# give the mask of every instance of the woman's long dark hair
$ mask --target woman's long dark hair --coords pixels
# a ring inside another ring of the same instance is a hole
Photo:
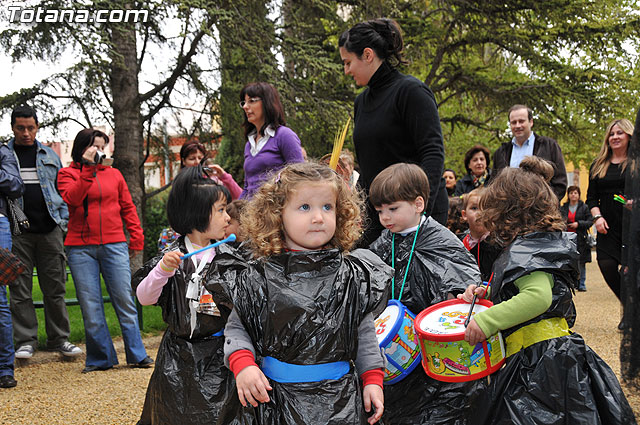
[[[278,91],[271,84],[264,82],[253,82],[244,86],[240,93],[240,100],[245,101],[245,95],[249,97],[257,97],[261,99],[262,103],[264,118],[264,123],[261,129],[259,129],[259,133],[264,135],[265,129],[270,125],[274,130],[281,126],[286,125],[284,109]],[[244,121],[243,123],[245,138],[255,129],[257,130],[254,125],[247,120],[246,114],[244,114]]]
[[[104,139],[107,145],[109,142],[109,137],[103,132],[99,130],[92,128],[86,128],[77,133],[74,141],[71,153],[72,158],[74,162],[78,163],[82,163],[82,156],[86,148],[92,146],[95,138],[100,137]]]

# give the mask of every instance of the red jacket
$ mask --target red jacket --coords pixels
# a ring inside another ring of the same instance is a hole
[[[121,242],[126,242],[123,226],[124,222],[130,235],[129,248],[133,250],[142,250],[144,246],[144,237],[140,222],[127,185],[121,173],[117,169],[102,165],[81,165],[74,162],[68,167],[62,168],[58,174],[58,188],[63,199],[69,207],[69,216],[68,231],[65,241],[65,246],[94,245]],[[84,214],[86,204],[88,213]]]

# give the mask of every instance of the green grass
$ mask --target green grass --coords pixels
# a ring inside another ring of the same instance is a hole
[[[166,328],[166,324],[163,322],[161,308],[156,306],[142,306],[143,316],[143,325],[142,336],[160,334]],[[79,304],[74,306],[67,306],[70,324],[70,335],[69,340],[75,343],[80,342],[84,342],[84,328],[81,310]],[[112,337],[121,336],[121,331],[114,308],[110,303],[105,303],[105,314],[110,333]],[[46,332],[43,308],[37,308],[36,313],[38,320],[38,343],[40,347],[46,347]],[[68,274],[66,285],[66,299],[76,298],[76,290],[70,274]],[[43,301],[43,295],[40,289],[37,277],[33,277],[33,301]],[[109,296],[104,283],[101,277],[102,291],[103,296]]]

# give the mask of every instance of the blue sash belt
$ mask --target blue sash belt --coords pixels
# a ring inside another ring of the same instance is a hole
[[[219,331],[211,335],[212,336],[216,336],[216,337],[220,336],[224,336],[224,328]]]
[[[282,362],[272,357],[264,357],[262,364],[262,370],[265,375],[276,382],[283,383],[292,383],[315,382],[331,379],[335,380],[339,379],[349,372],[350,368],[349,362],[345,361],[341,361],[328,363],[307,365],[299,365]]]

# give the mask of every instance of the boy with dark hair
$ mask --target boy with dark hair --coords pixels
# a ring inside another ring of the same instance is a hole
[[[372,183],[369,194],[371,203],[377,212],[380,222],[386,229],[369,248],[395,269],[390,295],[404,304],[415,315],[430,306],[449,299],[462,292],[470,282],[481,283],[479,270],[473,258],[454,234],[433,219],[424,215],[429,195],[429,182],[423,170],[415,164],[399,163],[388,167],[378,174]],[[422,367],[417,367],[403,380],[384,387],[385,409],[383,419],[385,424],[415,424],[438,423],[463,424],[463,413],[469,395],[485,387],[485,379],[466,383],[448,383],[437,381],[427,376]]]

